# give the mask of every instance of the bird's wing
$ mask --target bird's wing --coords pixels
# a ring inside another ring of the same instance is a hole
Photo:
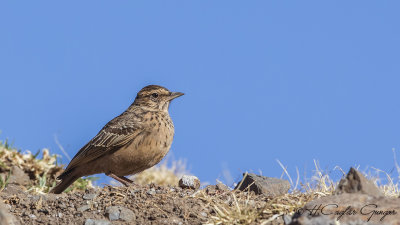
[[[116,151],[125,145],[129,143],[137,137],[145,132],[147,132],[145,128],[142,123],[133,117],[131,118],[127,118],[122,115],[115,118],[103,127],[103,129],[76,154],[67,167],[65,171],[71,169],[80,164],[86,163],[102,156],[106,154],[110,154]]]

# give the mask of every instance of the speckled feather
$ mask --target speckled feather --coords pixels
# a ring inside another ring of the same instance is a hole
[[[54,193],[60,193],[79,177],[100,173],[105,173],[121,182],[128,180],[124,176],[142,171],[155,165],[167,154],[172,143],[174,132],[174,126],[168,112],[169,104],[171,100],[184,94],[183,93],[171,92],[163,87],[155,85],[151,85],[143,88],[137,95],[131,106],[123,113],[106,124],[93,139],[88,142],[74,157],[69,164],[66,169],[58,178],[62,180],[52,191]]]

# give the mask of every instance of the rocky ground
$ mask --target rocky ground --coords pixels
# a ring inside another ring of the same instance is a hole
[[[5,144],[0,144],[0,214],[0,224],[83,224],[87,225],[120,224],[311,224],[400,224],[400,203],[398,185],[393,183],[389,186],[378,186],[354,168],[338,183],[326,182],[326,176],[321,175],[316,185],[312,187],[308,184],[303,184],[303,190],[293,189],[287,180],[265,177],[254,174],[244,174],[243,179],[233,190],[221,183],[200,187],[200,181],[195,177],[189,176],[163,178],[171,175],[171,171],[153,169],[138,177],[135,184],[129,187],[109,186],[102,188],[92,186],[90,179],[81,179],[63,194],[57,195],[47,193],[55,183],[55,178],[63,169],[57,165],[56,157],[50,155],[48,151],[44,151],[40,158],[36,155],[30,153],[22,154]]]
[[[274,199],[265,195],[248,194],[240,191],[232,191],[223,184],[210,185],[200,190],[185,189],[175,186],[159,186],[152,184],[143,186],[135,185],[128,187],[119,187],[109,186],[102,188],[90,188],[84,191],[75,191],[58,195],[52,194],[30,194],[17,185],[9,184],[0,194],[7,210],[12,213],[20,224],[200,224],[224,222],[229,223],[236,219],[235,223],[258,224],[272,216],[273,212],[265,212],[260,215],[254,216],[265,208],[268,201]],[[283,223],[282,218],[274,219],[276,224]],[[242,213],[237,210],[236,205],[242,207]]]

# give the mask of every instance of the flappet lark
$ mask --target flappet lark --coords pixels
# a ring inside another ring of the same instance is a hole
[[[97,135],[84,146],[80,150],[71,161],[65,170],[58,178],[61,182],[54,187],[51,191],[53,193],[61,193],[76,180],[81,177],[100,173],[104,173],[125,185],[129,185],[132,181],[124,176],[135,174],[151,167],[158,163],[168,152],[172,143],[174,132],[174,126],[168,112],[169,105],[172,100],[184,94],[177,92],[171,92],[167,89],[163,87],[155,85],[149,85],[140,90],[131,106],[120,115],[109,122],[103,127]]]

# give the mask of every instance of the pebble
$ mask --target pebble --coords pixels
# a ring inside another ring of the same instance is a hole
[[[87,210],[90,209],[90,206],[88,205],[84,205],[82,206],[76,209],[78,210],[76,211],[83,212]]]
[[[134,220],[136,217],[133,211],[127,208],[120,206],[111,206],[106,208],[106,215],[111,221],[116,220],[121,220],[129,222]]]
[[[121,220],[129,222],[134,220],[135,218],[136,220],[136,217],[133,211],[124,207],[120,207],[120,218]]]
[[[120,211],[118,206],[109,206],[111,207],[107,207],[105,212],[107,217],[110,218],[108,219],[112,221],[114,220],[118,220],[120,216]]]
[[[155,195],[156,193],[155,189],[153,188],[151,188],[151,189],[147,191],[147,194],[151,195]]]
[[[59,202],[58,206],[60,209],[64,209],[67,208],[66,204],[60,201]]]
[[[88,219],[86,220],[84,225],[111,225],[111,222],[104,220],[100,220]]]
[[[197,190],[200,186],[200,181],[196,176],[184,175],[183,175],[181,179],[179,181],[179,187],[186,189],[192,189]]]
[[[95,198],[97,195],[98,194],[84,194],[83,197],[83,199],[87,200],[91,200]]]
[[[292,222],[292,218],[288,215],[283,215],[284,224],[287,225],[291,223]]]

